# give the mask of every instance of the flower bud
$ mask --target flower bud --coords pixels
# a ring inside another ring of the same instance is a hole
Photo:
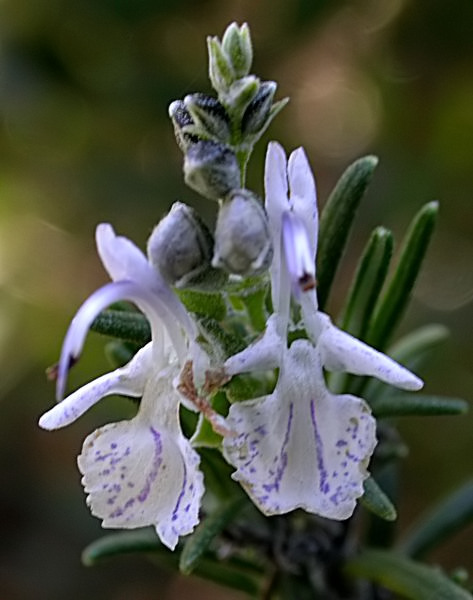
[[[215,249],[212,265],[216,267],[222,267],[231,273],[246,276],[259,274],[268,268],[271,262],[273,253],[267,218],[262,205],[253,193],[245,189],[238,189],[232,191],[222,204],[218,216],[215,235]]]
[[[238,162],[235,154],[231,149],[220,143],[212,141],[201,140],[189,147],[186,152],[184,163],[184,174],[187,185],[207,198],[217,200],[227,195],[231,190],[240,187],[240,172]]]
[[[203,136],[214,138],[224,143],[228,141],[230,137],[230,119],[225,109],[217,99],[202,93],[195,93],[184,97],[184,103],[185,107],[196,125],[202,129]]]
[[[192,131],[195,126],[193,119],[182,100],[176,100],[169,105],[168,112],[173,124],[176,141],[183,152],[185,152],[190,145],[197,142],[199,138]]]
[[[252,47],[249,26],[245,23],[240,27],[233,21],[227,28],[223,36],[221,45],[223,50],[229,58],[235,73],[238,78],[248,75],[252,63],[253,57]]]
[[[225,92],[236,79],[236,75],[229,58],[222,48],[218,38],[209,36],[207,39],[208,52],[209,58],[209,76],[212,86],[219,94]]]
[[[267,123],[277,85],[274,81],[266,81],[261,84],[257,93],[247,107],[243,115],[241,123],[241,130],[243,135],[254,134],[259,133]]]
[[[237,115],[243,115],[248,106],[257,94],[260,86],[260,79],[253,75],[248,75],[234,82],[223,96],[226,105],[232,108],[233,113]]]
[[[223,271],[211,267],[214,243],[211,233],[194,209],[180,202],[175,202],[170,211],[158,224],[154,229],[148,241],[148,255],[151,263],[169,283],[180,288],[189,288],[205,290],[214,289],[223,285],[227,277]]]

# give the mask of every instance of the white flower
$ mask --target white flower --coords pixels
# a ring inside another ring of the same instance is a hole
[[[91,512],[102,519],[103,526],[113,528],[132,528],[154,525],[161,541],[173,550],[180,536],[190,533],[197,524],[201,498],[204,491],[202,474],[199,469],[199,457],[181,431],[179,420],[180,402],[189,402],[178,390],[183,369],[192,360],[195,376],[205,371],[207,357],[196,343],[196,326],[175,294],[138,248],[126,238],[116,236],[110,224],[100,224],[97,229],[97,247],[104,265],[113,281],[93,293],[78,311],[65,337],[58,368],[57,391],[58,404],[42,416],[38,424],[45,429],[56,429],[71,423],[102,398],[114,393],[142,398],[139,409],[134,419],[109,424],[99,428],[85,439],[78,463]],[[135,355],[127,365],[97,378],[62,400],[68,369],[79,356],[90,324],[101,310],[112,303],[124,299],[133,301],[149,319],[153,339]]]
[[[325,383],[323,369],[345,371],[357,374],[374,376],[395,386],[415,391],[423,385],[421,380],[387,356],[334,326],[327,315],[319,311],[315,287],[315,261],[318,227],[315,182],[304,151],[300,148],[291,154],[288,161],[281,146],[273,142],[268,147],[265,171],[266,206],[274,247],[274,258],[271,268],[272,301],[274,310],[268,321],[264,335],[250,347],[227,360],[224,367],[229,375],[245,372],[280,367],[278,381],[273,394],[232,405],[227,422],[237,435],[223,439],[226,459],[238,469],[232,476],[241,483],[263,514],[282,514],[298,508],[329,518],[346,519],[353,513],[357,498],[363,494],[363,482],[368,476],[367,465],[376,445],[375,422],[365,401],[351,395],[337,395],[330,392]],[[296,340],[288,348],[287,337],[290,320],[291,291],[301,309],[303,324],[309,339]]]

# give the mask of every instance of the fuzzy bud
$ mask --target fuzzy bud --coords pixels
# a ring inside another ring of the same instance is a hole
[[[267,218],[261,203],[253,193],[245,189],[238,189],[232,191],[222,204],[218,216],[215,235],[215,249],[212,263],[213,267],[222,267],[231,273],[246,276],[260,274],[268,268],[271,262],[273,253]]]
[[[189,147],[185,155],[184,166],[185,181],[187,185],[207,198],[217,200],[227,195],[231,190],[240,187],[240,172],[238,162],[235,154],[231,149],[220,143],[201,140]]]
[[[195,123],[202,131],[203,136],[214,138],[224,143],[228,142],[230,137],[230,119],[225,109],[217,99],[202,93],[195,93],[184,97],[184,103],[185,107]]]
[[[236,79],[236,75],[232,65],[230,59],[226,53],[222,48],[219,39],[216,37],[208,37],[207,41],[209,60],[209,76],[212,86],[219,94],[225,92]]]
[[[176,141],[183,152],[185,152],[190,145],[197,142],[199,138],[193,132],[195,124],[190,113],[182,100],[177,100],[172,102],[169,106],[168,112],[173,124]]]
[[[249,26],[245,23],[240,27],[233,21],[227,28],[223,36],[221,45],[223,50],[229,58],[235,73],[238,78],[248,75],[253,59],[253,54]]]
[[[268,120],[275,92],[278,84],[272,81],[266,81],[261,84],[257,93],[247,107],[243,115],[241,125],[241,130],[243,135],[254,134],[259,133],[265,126]]]
[[[165,279],[171,284],[181,288],[188,288],[204,290],[211,290],[223,285],[227,277],[223,271],[211,267],[211,261],[214,245],[211,233],[194,209],[180,202],[175,202],[170,211],[158,224],[154,229],[148,241],[148,254],[151,264],[156,267]]]

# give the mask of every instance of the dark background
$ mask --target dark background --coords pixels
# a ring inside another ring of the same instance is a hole
[[[80,0],[4,0],[0,5],[0,470],[0,599],[5,600],[114,599],[237,598],[217,588],[168,575],[146,560],[124,558],[92,570],[80,566],[80,550],[103,532],[97,520],[89,516],[74,461],[85,435],[99,425],[127,413],[128,408],[115,400],[105,401],[71,427],[56,433],[41,432],[35,422],[53,402],[53,387],[45,380],[44,369],[56,360],[68,322],[86,296],[107,278],[95,253],[93,238],[96,223],[106,220],[143,247],[153,225],[175,199],[194,204],[210,223],[216,208],[185,187],[181,174],[181,159],[167,115],[168,102],[194,91],[207,91],[205,35],[220,35],[231,20],[250,23],[255,51],[255,74],[279,82],[278,97],[291,96],[290,104],[276,120],[265,140],[278,139],[289,149],[304,144],[317,177],[321,206],[341,171],[355,158],[371,152],[382,160],[361,210],[328,310],[334,316],[345,295],[357,256],[376,224],[392,228],[398,242],[415,212],[428,200],[441,200],[439,225],[412,303],[399,332],[430,322],[446,324],[452,336],[425,372],[426,392],[471,398],[473,389],[473,251],[471,194],[473,165],[473,54],[471,50],[472,1],[466,0],[420,2],[400,0],[342,2],[334,0]],[[405,420],[399,426],[412,454],[404,463],[400,527],[405,527],[430,503],[472,476],[472,416]],[[106,370],[102,340],[92,333],[80,365],[70,379],[71,388]],[[472,529],[457,537],[433,557],[449,569],[459,564],[473,570]],[[249,172],[249,185],[261,193],[265,143],[258,144]]]

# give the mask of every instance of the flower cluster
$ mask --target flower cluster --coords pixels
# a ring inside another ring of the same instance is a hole
[[[329,317],[318,309],[315,266],[318,220],[315,182],[303,149],[297,149],[287,158],[280,144],[269,143],[264,174],[265,204],[244,187],[242,175],[252,146],[284,103],[271,104],[277,86],[248,74],[253,55],[247,26],[230,25],[222,40],[209,38],[210,76],[219,99],[195,93],[171,104],[170,112],[179,144],[184,153],[184,171],[187,184],[220,203],[214,236],[192,208],[178,202],[154,230],[148,242],[148,257],[127,239],[116,235],[109,223],[97,226],[97,250],[112,281],[93,293],[80,308],[66,334],[57,371],[57,404],[40,418],[40,427],[51,430],[69,425],[105,396],[120,394],[141,399],[135,418],[102,426],[85,439],[78,463],[89,506],[107,528],[154,526],[163,544],[174,550],[180,536],[191,533],[198,522],[204,484],[194,438],[185,438],[180,423],[180,405],[200,413],[199,425],[205,418],[222,437],[221,450],[225,460],[235,468],[233,475],[264,515],[284,514],[297,508],[331,519],[347,519],[352,514],[368,474],[367,467],[376,445],[376,422],[363,398],[330,392],[324,371],[339,371],[370,376],[403,389],[418,390],[423,382],[398,363],[333,325]],[[245,277],[263,274],[261,280],[270,284],[272,310],[260,339],[228,358],[217,352],[173,288],[219,291],[230,306],[231,285]],[[80,355],[89,327],[102,310],[120,300],[132,301],[149,320],[152,340],[140,349],[127,364],[88,383],[63,400],[68,370]],[[232,404],[227,414],[218,414],[210,406],[210,397],[236,375],[261,371],[278,372],[274,391]]]

